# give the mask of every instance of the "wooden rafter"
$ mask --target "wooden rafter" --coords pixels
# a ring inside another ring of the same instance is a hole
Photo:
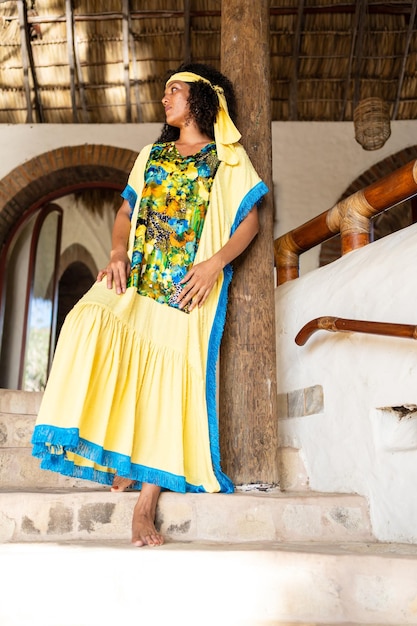
[[[130,82],[130,69],[129,46],[129,21],[130,11],[129,0],[123,0],[123,17],[122,22],[123,44],[123,58],[124,80],[126,99],[126,122],[130,123],[132,120],[131,105]]]
[[[132,83],[133,85],[136,103],[136,109],[137,123],[143,122],[143,116],[141,104],[140,90],[139,85],[140,85],[138,67],[136,56],[135,42],[135,38],[133,33],[132,26],[131,12],[129,12],[129,21],[128,25],[131,36],[129,37],[130,45],[132,68]]]
[[[88,123],[89,119],[87,106],[84,85],[80,57],[78,40],[76,34],[75,28],[75,24],[73,21],[73,36],[74,54],[77,77],[78,89],[79,91],[80,101],[83,117],[83,123]],[[74,19],[74,13],[73,16]]]
[[[26,57],[26,63],[29,65],[26,67],[27,73],[27,79],[29,82],[28,73],[28,67],[30,69],[33,87],[35,108],[39,122],[41,123],[45,122],[40,96],[40,92],[34,63],[33,54],[30,37],[30,32],[27,9],[27,4],[26,0],[18,0],[18,10],[22,45],[25,46],[24,56]],[[29,102],[30,110],[32,105]]]
[[[18,10],[18,16],[20,28],[22,55],[22,63],[24,78],[24,82],[27,106],[27,121],[32,123],[33,119],[31,96],[31,90],[29,72],[30,71],[32,77],[32,81],[35,99],[35,108],[39,122],[44,122],[42,109],[39,97],[39,93],[30,40],[26,0],[18,0],[17,4]]]
[[[357,33],[355,52],[356,60],[356,65],[354,75],[354,86],[353,109],[356,107],[360,99],[360,87],[361,67],[366,33],[367,25],[367,14],[368,0],[360,0],[359,5],[359,23]]]
[[[343,103],[341,108],[340,121],[344,121],[345,118],[346,108],[352,75],[353,62],[355,51],[358,30],[360,21],[361,13],[361,4],[356,2],[356,7],[354,19],[349,58],[347,74],[345,84]]]
[[[332,14],[344,14],[355,13],[357,3],[335,4],[312,6],[303,7],[305,15]],[[369,4],[368,11],[370,14],[409,15],[412,9],[413,2],[397,4],[385,2]],[[185,14],[183,10],[143,10],[139,11],[132,11],[130,15],[132,20],[158,18],[181,17]],[[74,21],[101,21],[118,19],[122,19],[122,13],[118,12],[102,12],[93,14],[79,14],[74,16]],[[298,15],[298,7],[294,6],[284,7],[274,6],[270,8],[270,15],[284,16],[285,15]],[[29,18],[29,23],[64,22],[66,16],[59,15],[55,16],[34,16]],[[221,10],[194,10],[189,12],[191,17],[217,17],[221,16]],[[7,20],[15,19],[12,15]]]
[[[184,0],[184,62],[188,63],[191,62],[191,4],[190,0]]]
[[[293,51],[293,61],[291,82],[290,86],[289,107],[289,119],[293,121],[297,120],[298,114],[298,70],[300,54],[301,36],[304,17],[304,0],[299,0],[298,7],[298,11],[296,28],[294,36]]]
[[[78,121],[78,116],[76,100],[75,73],[74,39],[74,32],[73,11],[72,0],[66,0],[65,7],[66,5],[66,23],[67,43],[68,59],[70,75],[70,85],[71,101],[73,116],[73,120],[76,124]]]
[[[27,107],[27,122],[32,123],[33,119],[31,101],[31,91],[29,77],[29,60],[27,39],[26,16],[25,8],[22,0],[19,0],[18,4],[18,16],[20,27],[21,46],[22,62],[23,73],[25,92]]]
[[[410,10],[410,14],[407,33],[404,50],[400,74],[398,78],[397,89],[397,93],[393,111],[391,118],[395,120],[398,114],[400,99],[405,73],[406,68],[409,49],[413,33],[417,7],[417,0],[413,0],[412,5]]]

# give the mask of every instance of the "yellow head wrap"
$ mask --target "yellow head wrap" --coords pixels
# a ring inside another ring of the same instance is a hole
[[[171,76],[166,83],[167,85],[173,81],[192,82],[202,81],[210,85],[217,94],[219,102],[219,108],[214,125],[214,133],[217,151],[219,160],[224,161],[231,165],[238,164],[238,159],[233,144],[239,141],[241,135],[231,119],[229,115],[227,103],[223,89],[216,85],[212,85],[210,81],[200,75],[190,72],[178,72]]]

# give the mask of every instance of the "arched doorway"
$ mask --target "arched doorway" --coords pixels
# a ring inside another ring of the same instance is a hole
[[[94,276],[86,265],[80,261],[76,261],[69,266],[64,272],[59,281],[58,286],[58,301],[56,327],[56,339],[58,339],[62,325],[66,316],[76,303],[90,287],[94,281]]]
[[[1,330],[0,387],[41,390],[44,386],[63,317],[94,281],[105,248],[106,260],[110,246],[110,235],[115,211],[120,203],[119,195],[126,183],[128,174],[137,155],[130,150],[105,146],[80,146],[55,150],[40,156],[18,167],[0,182],[0,234],[2,246],[0,257],[0,326]],[[46,232],[42,216],[48,206],[55,206],[54,212],[63,214],[63,227],[59,226],[53,236]],[[42,270],[42,288],[34,288],[34,277],[40,259]],[[30,339],[31,334],[36,336],[36,341]],[[52,198],[57,202],[50,205]]]

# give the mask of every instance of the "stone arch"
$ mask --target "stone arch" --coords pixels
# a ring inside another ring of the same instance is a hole
[[[91,253],[83,246],[77,243],[73,243],[65,250],[60,255],[58,271],[58,281],[60,280],[67,269],[72,264],[78,262],[83,264],[90,273],[92,277],[96,277],[98,272],[98,268]],[[46,291],[47,297],[51,297],[53,289],[53,279],[51,278]]]
[[[381,178],[404,166],[411,161],[417,159],[417,146],[413,146],[404,149],[385,158],[372,166],[352,182],[342,195],[340,196],[339,201],[366,187]],[[319,265],[323,266],[335,260],[341,256],[341,250],[340,237],[339,235],[323,243],[320,250]],[[378,216],[377,220],[383,216]]]
[[[68,267],[75,262],[80,262],[85,265],[93,276],[96,276],[98,272],[98,268],[90,252],[83,246],[77,243],[72,243],[67,249],[63,251],[60,257],[58,273],[59,280]]]
[[[18,166],[0,181],[0,245],[4,243],[13,227],[22,215],[35,210],[45,203],[79,190],[98,187],[121,191],[125,186],[127,178],[138,153],[129,149],[103,145],[85,144],[83,145],[62,147],[39,155]]]

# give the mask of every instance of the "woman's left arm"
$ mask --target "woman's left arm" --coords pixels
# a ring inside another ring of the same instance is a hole
[[[204,303],[209,295],[220,273],[224,267],[235,259],[245,250],[256,235],[259,229],[259,225],[257,208],[255,206],[238,227],[227,243],[216,253],[209,259],[193,266],[180,282],[183,288],[177,299],[181,309],[189,303],[189,307],[190,312],[196,306],[201,307]]]

